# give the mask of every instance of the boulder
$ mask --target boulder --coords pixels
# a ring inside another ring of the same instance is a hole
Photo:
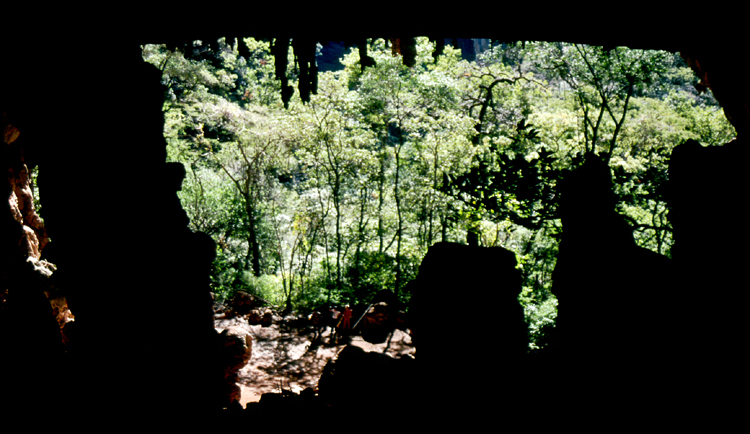
[[[390,412],[398,408],[409,408],[415,401],[417,390],[416,361],[408,357],[397,359],[380,353],[368,352],[357,346],[347,345],[338,355],[336,360],[327,362],[318,384],[318,394],[324,402],[338,411],[349,413],[353,412],[364,417],[372,417]]]
[[[380,344],[386,342],[390,334],[394,329],[395,322],[394,319],[395,315],[389,308],[388,304],[380,302],[371,306],[360,321],[357,327],[363,339],[368,342],[374,344]]]
[[[417,358],[426,361],[462,364],[466,358],[462,355],[445,353],[442,349],[446,342],[460,342],[464,348],[480,350],[491,344],[495,356],[501,361],[517,360],[524,357],[528,350],[528,332],[522,307],[517,299],[521,289],[521,274],[517,267],[514,253],[499,247],[478,247],[442,242],[432,246],[420,265],[418,277],[409,287],[412,293],[409,321],[417,351]],[[455,313],[459,308],[462,312],[460,320]]]
[[[228,308],[232,315],[243,316],[250,314],[251,310],[259,306],[260,304],[253,295],[243,291],[237,291],[228,304]]]
[[[237,383],[239,379],[239,371],[246,366],[252,355],[252,336],[239,326],[230,326],[222,331],[219,336],[221,351],[221,362],[224,373],[224,390],[225,404],[228,405],[235,401],[239,402],[241,398],[241,388]]]

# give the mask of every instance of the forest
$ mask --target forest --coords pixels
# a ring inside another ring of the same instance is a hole
[[[369,40],[364,60],[356,48],[346,51],[338,66],[318,73],[316,81],[309,81],[309,65],[290,54],[286,65],[276,65],[272,54],[278,40],[224,39],[193,42],[192,46],[170,51],[165,45],[142,45],[143,59],[160,69],[165,90],[163,111],[169,161],[183,163],[187,174],[179,195],[193,231],[209,234],[219,247],[211,278],[214,297],[223,301],[242,289],[291,312],[305,313],[323,303],[355,304],[369,301],[379,290],[391,290],[405,303],[409,298],[408,283],[414,279],[427,249],[436,242],[449,241],[481,246],[499,246],[514,252],[525,283],[518,299],[524,307],[533,349],[543,346],[545,331],[554,325],[557,306],[552,278],[562,227],[557,211],[558,181],[588,158],[600,158],[610,167],[619,214],[631,225],[636,244],[669,258],[672,243],[669,213],[660,188],[667,178],[671,149],[691,138],[708,147],[730,142],[736,134],[718,104],[677,53],[547,42],[494,43],[472,61],[463,58],[461,51],[447,44],[438,56],[428,38],[417,38],[415,64],[406,67],[396,47],[384,39]],[[481,292],[457,287],[464,303],[480,305]]]

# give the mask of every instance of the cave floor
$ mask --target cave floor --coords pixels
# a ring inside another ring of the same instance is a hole
[[[240,372],[240,385],[242,393],[241,403],[244,408],[248,402],[257,402],[263,393],[278,393],[283,389],[298,393],[308,387],[315,389],[324,367],[332,359],[347,345],[344,340],[334,344],[330,344],[331,334],[329,329],[322,334],[322,343],[318,342],[313,343],[314,334],[294,330],[286,331],[276,324],[266,327],[259,325],[250,325],[243,319],[235,318],[230,320],[216,320],[215,325],[218,329],[230,326],[239,326],[252,336],[253,340],[252,356],[248,364]],[[387,343],[375,344],[364,341],[361,336],[353,336],[350,343],[367,351],[383,353],[395,358],[409,354],[413,355],[415,351],[409,335],[401,330],[396,330],[386,351]]]

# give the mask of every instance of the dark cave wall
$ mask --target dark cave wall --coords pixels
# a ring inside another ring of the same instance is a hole
[[[50,399],[52,393],[45,387],[55,379],[45,367],[62,363],[63,349],[62,336],[48,298],[54,290],[51,277],[55,268],[53,264],[41,259],[41,254],[49,241],[44,224],[35,210],[33,187],[29,167],[33,160],[27,145],[7,112],[3,112],[0,130],[2,137],[0,144],[0,165],[3,175],[0,179],[3,200],[0,204],[0,296],[0,376],[3,380],[0,393],[14,392],[12,400]],[[27,376],[16,376],[20,372],[34,373]],[[8,408],[2,400],[0,408]]]
[[[40,400],[59,383],[68,385],[64,399],[43,399],[72,417],[95,413],[118,414],[137,409],[138,414],[200,414],[216,407],[216,392],[222,373],[215,361],[217,338],[214,328],[208,276],[215,249],[211,238],[191,232],[176,194],[184,176],[183,166],[167,164],[161,110],[163,98],[159,71],[142,61],[137,44],[115,45],[110,41],[98,51],[95,74],[77,65],[78,59],[56,56],[59,73],[53,77],[19,68],[3,81],[2,108],[18,131],[26,150],[38,167],[44,219],[50,239],[48,259],[56,265],[55,285],[66,297],[75,317],[75,337],[63,361],[41,356],[32,365],[13,363],[0,367],[6,378],[35,378],[43,365],[44,380],[18,383],[9,391],[7,405],[27,411],[39,410],[32,402],[14,399],[20,393]],[[10,292],[34,294],[37,307],[43,294],[34,287],[10,288]],[[37,53],[15,52],[18,65],[30,64]],[[120,386],[122,393],[106,393],[101,382],[112,380]],[[22,359],[23,346],[5,346],[3,352]],[[27,341],[41,343],[40,331],[31,330]],[[46,114],[39,113],[45,101],[55,108]],[[9,326],[21,330],[33,317]],[[4,218],[9,219],[8,201],[3,201]],[[40,311],[27,300],[28,312]],[[52,97],[46,92],[56,89]]]
[[[725,114],[736,130],[738,138],[745,138],[750,128],[750,91],[747,85],[743,84],[746,79],[744,60],[735,49],[733,44],[725,45],[704,43],[681,48],[680,53],[683,58],[700,79],[699,88],[704,89],[710,89],[724,109]]]
[[[138,44],[195,39],[189,26],[176,30],[159,21],[143,27],[146,37],[101,26],[96,37],[66,21],[72,35],[58,26],[42,34],[45,46],[32,45],[40,36],[5,28],[2,48],[5,62],[0,98],[1,107],[23,139],[26,155],[38,166],[45,227],[52,242],[41,253],[57,266],[55,285],[65,293],[76,316],[77,338],[64,361],[54,343],[23,344],[5,338],[2,372],[7,378],[38,378],[6,390],[3,406],[41,413],[56,405],[72,417],[92,414],[158,414],[202,415],[214,410],[220,371],[213,358],[216,343],[207,278],[213,251],[211,239],[187,230],[187,220],[175,194],[184,173],[165,162],[159,71],[141,61]],[[637,40],[637,47],[680,50],[714,93],[743,140],[750,121],[747,108],[750,96],[739,72],[744,64],[732,45],[690,41],[680,45],[671,40]],[[706,314],[700,307],[710,291],[715,291],[715,277],[720,275],[721,289],[740,297],[746,284],[739,267],[747,256],[739,253],[730,266],[700,259],[707,255],[698,247],[674,261],[685,270],[694,270],[692,275],[675,280],[674,292],[690,290],[687,317],[681,319],[691,333],[700,331],[705,347],[722,324],[720,312]],[[706,174],[706,196],[717,190],[727,199],[740,197],[748,181],[742,177],[729,180],[716,176],[734,156],[719,156],[705,173],[700,156],[687,172]],[[2,237],[4,280],[17,263],[16,236],[19,227],[6,200],[0,209],[4,223]],[[582,39],[559,27],[539,30],[540,39],[552,38],[603,45],[627,45],[635,36]],[[706,235],[695,228],[706,220],[686,222],[675,234],[677,250],[688,251]],[[29,282],[23,303],[43,319],[46,314],[40,291]],[[498,40],[533,39],[534,32],[515,25],[498,30]],[[73,394],[58,399],[46,386],[62,376]],[[101,383],[114,375],[122,389],[119,395],[104,394]],[[714,236],[710,248],[729,249],[736,239]],[[40,325],[27,330],[32,339],[49,333],[50,327]],[[74,41],[86,41],[86,58],[79,57]],[[737,210],[725,205],[718,215],[735,216]],[[687,199],[694,186],[674,187]],[[692,216],[688,199],[675,204]],[[445,29],[429,27],[417,34],[434,34]],[[23,348],[33,348],[41,354],[18,354]],[[273,34],[274,27],[257,30],[260,35]],[[465,36],[484,37],[494,36],[469,32]],[[245,32],[244,24],[228,31]],[[5,168],[13,163],[3,154]],[[740,140],[732,146],[745,148]],[[681,343],[690,345],[689,335]],[[15,399],[21,393],[27,400]]]

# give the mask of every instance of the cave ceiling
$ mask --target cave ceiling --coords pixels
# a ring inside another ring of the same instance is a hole
[[[221,37],[292,38],[303,36],[314,41],[343,40],[353,44],[363,38],[428,36],[432,38],[486,38],[507,42],[529,40],[562,41],[610,47],[619,46],[680,52],[706,86],[713,91],[741,137],[750,126],[750,89],[743,85],[745,58],[738,55],[747,38],[743,35],[744,26],[731,11],[663,11],[634,7],[618,10],[600,10],[596,16],[568,6],[540,7],[516,4],[507,4],[478,7],[427,8],[419,10],[389,7],[373,7],[366,13],[328,6],[274,7],[261,9],[254,5],[226,3],[214,8],[177,5],[140,8],[102,13],[83,7],[60,6],[30,11],[28,6],[6,10],[7,23],[1,30],[4,56],[18,59],[19,72],[11,72],[10,79],[32,81],[45,75],[32,66],[43,61],[64,65],[90,61],[108,63],[112,52],[121,53],[120,62],[140,56],[140,44],[161,43],[177,46],[196,39],[209,40]]]

